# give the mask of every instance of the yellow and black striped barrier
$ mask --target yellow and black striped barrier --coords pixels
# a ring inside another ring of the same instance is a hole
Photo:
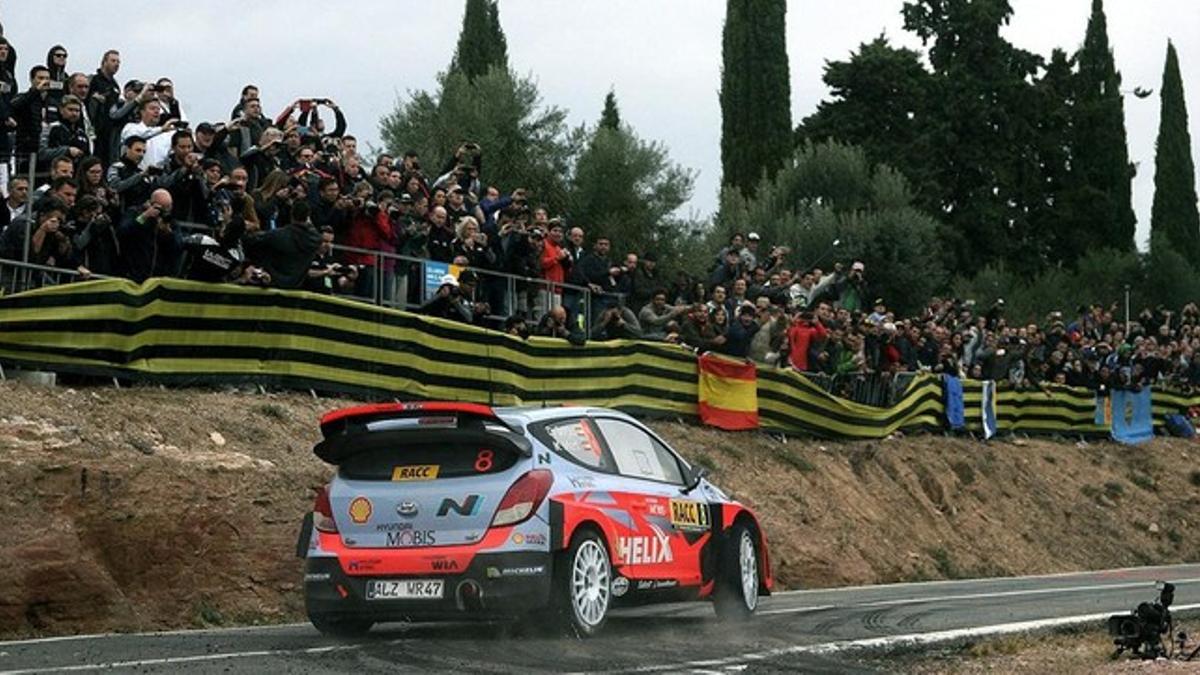
[[[165,278],[139,285],[121,279],[65,284],[0,298],[0,362],[44,369],[180,385],[246,383],[319,390],[374,398],[438,399],[532,405],[569,403],[612,407],[650,416],[697,417],[697,359],[691,352],[673,345],[639,341],[588,342],[584,347],[548,338],[521,339],[501,333],[318,294],[199,283]],[[918,376],[893,408],[881,408],[859,404],[830,395],[796,372],[759,367],[757,382],[760,424],[767,430],[836,438],[882,438],[894,432],[944,429],[942,381],[935,375]],[[1058,387],[1042,392],[1016,392],[1001,388],[996,397],[999,430],[1035,433],[1106,433],[1094,423],[1095,398],[1087,390]],[[1155,425],[1167,415],[1200,404],[1200,397],[1154,392]],[[980,428],[981,383],[962,381],[967,428]]]

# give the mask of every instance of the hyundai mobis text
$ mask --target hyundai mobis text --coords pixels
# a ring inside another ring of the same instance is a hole
[[[320,421],[323,438],[313,451],[337,470],[330,483],[318,489],[312,513],[305,517],[297,547],[305,562],[305,600],[309,619],[322,633],[341,635],[363,634],[376,622],[477,617],[486,619],[543,617],[587,637],[600,631],[613,607],[662,601],[711,600],[721,617],[748,618],[772,586],[766,537],[754,513],[729,498],[644,425],[617,411],[589,408],[497,408],[465,403],[428,402],[361,406],[330,412]]]

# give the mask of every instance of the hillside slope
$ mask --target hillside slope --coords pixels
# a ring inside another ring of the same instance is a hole
[[[311,488],[325,481],[329,469],[311,454],[320,413],[351,402],[302,395],[102,387],[49,389],[0,382],[0,508],[5,515],[6,542],[0,556],[0,635],[55,634],[300,619],[300,563],[293,555],[299,518],[311,507]],[[684,454],[713,468],[717,482],[757,509],[765,521],[777,577],[784,586],[825,586],[968,576],[1036,573],[1199,560],[1200,545],[1189,529],[1200,517],[1200,445],[1161,439],[1140,448],[1034,440],[989,443],[929,436],[856,443],[781,440],[758,434],[730,434],[672,422],[651,425]]]

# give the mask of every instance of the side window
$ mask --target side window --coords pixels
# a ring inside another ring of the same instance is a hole
[[[611,472],[615,470],[611,459],[604,450],[599,438],[590,421],[586,419],[579,418],[549,423],[542,429],[546,438],[542,439],[557,452],[585,466],[602,471]]]
[[[678,484],[683,483],[680,467],[678,462],[668,449],[641,429],[624,421],[612,419],[596,419],[596,423],[602,433],[616,463],[619,473],[625,476]]]

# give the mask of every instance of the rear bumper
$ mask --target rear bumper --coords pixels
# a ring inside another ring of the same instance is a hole
[[[363,618],[379,621],[477,617],[494,618],[517,616],[546,606],[551,595],[552,557],[549,552],[523,551],[519,552],[478,553],[464,572],[452,574],[388,574],[365,576],[352,576],[345,573],[336,557],[309,557],[305,563],[305,602],[309,615]],[[377,579],[444,579],[443,598],[414,600],[367,600],[367,582]]]

